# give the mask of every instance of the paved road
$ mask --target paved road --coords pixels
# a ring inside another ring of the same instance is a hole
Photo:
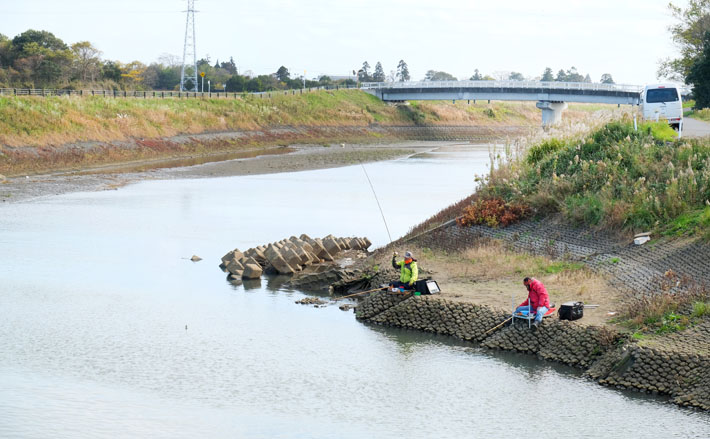
[[[710,136],[710,123],[687,117],[685,117],[683,123],[683,137],[706,137]]]

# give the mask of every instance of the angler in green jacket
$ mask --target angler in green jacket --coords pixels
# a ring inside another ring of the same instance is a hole
[[[396,261],[397,253],[393,253],[392,264],[393,268],[400,270],[400,277],[399,281],[390,282],[390,286],[400,288],[409,289],[413,289],[416,281],[418,280],[418,269],[416,259],[413,258],[413,254],[409,251],[407,251],[403,261]]]

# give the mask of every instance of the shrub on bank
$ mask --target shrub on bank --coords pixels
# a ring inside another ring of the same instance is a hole
[[[526,205],[514,202],[508,203],[499,198],[485,199],[478,200],[463,209],[463,215],[457,219],[457,223],[461,226],[476,225],[486,225],[490,227],[506,226],[525,218],[528,215],[530,208]]]

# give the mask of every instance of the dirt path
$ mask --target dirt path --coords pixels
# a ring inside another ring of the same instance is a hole
[[[551,302],[557,305],[567,301],[582,301],[587,304],[599,305],[599,308],[586,308],[584,318],[578,322],[584,325],[596,325],[608,323],[615,316],[619,309],[621,295],[610,286],[604,275],[596,273],[580,264],[553,260],[549,258],[506,249],[502,243],[493,241],[487,244],[452,253],[441,252],[415,246],[395,249],[401,254],[406,250],[413,251],[420,267],[420,277],[430,277],[436,280],[442,290],[440,297],[449,300],[487,305],[506,311],[511,310],[513,301],[516,306],[526,299],[527,292],[521,281],[526,276],[534,277],[542,281],[549,293]],[[383,252],[377,258],[380,267],[390,267],[391,253]],[[397,273],[392,270],[391,276],[396,277]]]
[[[701,137],[706,137],[710,136],[710,123],[702,121],[688,117],[685,117],[683,123],[683,135],[686,137],[690,137],[694,138]]]

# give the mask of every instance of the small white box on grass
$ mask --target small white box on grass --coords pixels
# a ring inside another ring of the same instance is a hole
[[[650,237],[648,236],[642,236],[634,239],[634,244],[637,245],[641,245],[645,243],[646,242],[650,241]]]

